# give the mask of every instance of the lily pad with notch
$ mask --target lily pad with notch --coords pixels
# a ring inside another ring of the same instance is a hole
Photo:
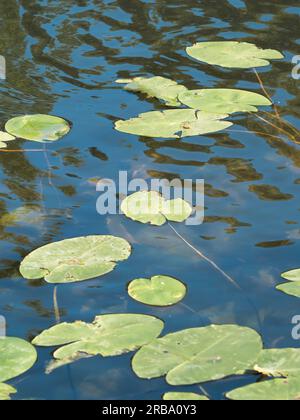
[[[117,264],[117,262],[127,260],[131,254],[131,246],[125,239],[118,237],[101,235],[73,238],[46,245],[34,251],[24,258],[20,266],[20,272],[25,279],[39,279],[43,278],[49,283],[69,283],[82,281],[102,276],[114,270]]]

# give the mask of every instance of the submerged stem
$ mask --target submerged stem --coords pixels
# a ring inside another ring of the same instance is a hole
[[[213,261],[199,250],[196,248],[189,242],[175,229],[173,225],[168,222],[168,225],[177,236],[179,238],[191,249],[198,255],[206,261],[232,284],[237,289],[244,295],[247,301],[251,307],[253,309],[256,316],[258,327],[260,332],[262,332],[262,324],[260,319],[259,312],[255,304],[249,297],[247,294],[237,282]]]
[[[60,316],[60,312],[58,303],[57,292],[57,286],[55,286],[54,289],[53,294],[53,298],[54,310],[56,322],[58,325],[61,321]]]

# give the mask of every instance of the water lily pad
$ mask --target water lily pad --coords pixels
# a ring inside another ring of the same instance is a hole
[[[192,108],[198,109],[207,112],[232,114],[238,112],[257,112],[258,110],[255,106],[265,106],[272,105],[269,99],[259,94],[247,91],[235,89],[203,89],[199,90],[192,90],[184,92],[179,96],[179,100],[184,104]]]
[[[12,141],[16,139],[15,137],[11,135],[6,132],[0,131],[0,142],[7,142]]]
[[[298,377],[300,376],[300,349],[292,348],[288,348],[286,349],[276,349],[264,350],[260,355],[254,369],[265,376],[276,377],[287,377],[291,376]]]
[[[229,116],[228,114],[216,114],[201,112],[189,109],[180,109],[178,110],[169,110],[161,112],[157,111],[149,112],[141,114],[136,118],[134,118],[124,121],[117,121],[115,127],[118,131],[141,136],[163,138],[180,138],[207,134],[221,131],[233,125],[233,123],[223,120]]]
[[[0,383],[5,382],[18,376],[29,370],[35,363],[37,358],[37,354],[35,348],[31,344],[24,340],[17,338],[9,337],[5,337],[0,339]]]
[[[142,278],[134,280],[129,284],[128,291],[129,295],[134,299],[140,302],[148,305],[159,306],[168,306],[173,305],[179,302],[183,299],[186,294],[186,286],[180,281],[168,276],[159,275],[153,277],[150,279]]]
[[[200,395],[195,393],[175,392],[170,392],[165,394],[164,393],[163,400],[170,401],[174,401],[178,400],[187,401],[197,400],[208,401],[209,399],[205,396]]]
[[[289,378],[287,379],[277,379],[265,381],[239,388],[230,392],[226,396],[227,398],[232,400],[253,401],[285,401],[300,400],[300,382],[299,378]]]
[[[167,220],[177,222],[182,222],[188,219],[192,213],[193,210],[189,203],[181,199],[169,200],[165,200],[158,192],[152,191],[142,191],[133,194],[124,199],[121,205],[121,210],[128,218],[145,224],[148,223],[158,226],[165,224]]]
[[[113,271],[119,261],[123,261],[129,258],[131,251],[131,246],[126,240],[118,237],[100,235],[84,237],[74,238],[46,245],[30,253],[22,262],[20,266],[20,272],[25,279],[39,279],[44,278],[49,283],[71,283],[90,279],[98,277]]]
[[[3,142],[0,141],[0,149],[7,148],[7,144]]]
[[[231,375],[242,374],[253,367],[262,349],[262,342],[260,336],[253,330],[232,325],[213,326],[183,330],[155,340],[138,351],[133,360],[133,371],[141,378],[157,378],[166,375],[167,382],[171,385],[188,385],[221,379]]]
[[[92,324],[90,324],[79,321],[72,323],[63,323],[55,326],[43,332],[33,340],[33,344],[39,346],[64,346],[55,351],[54,358],[65,363],[71,362],[83,356],[94,356],[98,355],[104,357],[121,355],[133,351],[150,342],[159,336],[164,326],[163,322],[155,317],[137,314],[113,314],[109,315],[97,316]]]
[[[281,276],[285,279],[290,281],[288,283],[284,283],[277,286],[277,290],[281,291],[289,295],[294,296],[300,298],[300,269],[296,269],[283,273]]]
[[[266,66],[270,64],[269,60],[274,59],[281,59],[285,57],[278,51],[270,49],[262,49],[253,44],[245,42],[227,41],[223,41],[219,42],[201,42],[187,48],[188,55],[200,61],[213,65],[230,68],[252,68]]]
[[[286,283],[279,285],[275,288],[280,291],[283,292],[288,295],[300,298],[300,281],[296,282],[290,283]]]
[[[134,92],[141,92],[145,94],[150,98],[156,98],[165,101],[166,105],[171,106],[179,106],[178,95],[183,92],[187,90],[187,88],[170,79],[158,76],[149,78],[139,77],[129,80],[120,80],[116,82],[121,83],[127,83],[125,87],[126,90]]]
[[[37,114],[35,115],[27,115],[13,118],[6,123],[5,128],[8,133],[18,138],[39,142],[52,141],[58,140],[65,135],[70,131],[70,127],[69,123],[65,120],[59,117],[49,115]]]
[[[17,391],[15,388],[9,385],[2,383],[0,383],[0,401],[6,400],[10,400],[11,399],[10,396],[11,394],[15,394]]]

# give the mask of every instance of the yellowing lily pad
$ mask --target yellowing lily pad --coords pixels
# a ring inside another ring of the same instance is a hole
[[[255,106],[267,106],[272,105],[269,99],[259,94],[247,91],[235,89],[203,89],[199,90],[191,90],[180,94],[179,99],[182,103],[192,108],[198,109],[202,111],[222,114],[232,114],[238,112],[257,112],[258,110]]]
[[[31,344],[24,340],[18,338],[10,337],[4,337],[0,339],[0,383],[5,382],[18,376],[29,370],[35,363],[37,358],[37,354],[35,348]]]
[[[9,385],[2,383],[0,383],[0,401],[8,400],[12,399],[10,397],[11,394],[15,394],[17,391],[15,388]]]
[[[277,379],[266,381],[260,382],[236,389],[226,394],[227,398],[232,400],[253,401],[293,401],[300,400],[300,382],[299,378],[289,378],[287,379]]]
[[[80,321],[72,323],[63,323],[55,326],[43,332],[33,340],[33,344],[39,346],[64,346],[55,351],[54,356],[60,363],[69,363],[82,357],[87,356],[94,356],[98,355],[103,357],[116,356],[133,351],[150,342],[159,336],[164,326],[163,322],[155,317],[137,314],[113,314],[107,315],[97,316],[93,323],[89,324]]]
[[[188,401],[197,400],[208,401],[209,399],[205,396],[194,393],[176,392],[171,392],[164,394],[163,399],[163,400],[170,401],[176,401],[176,400],[180,401],[180,400],[184,401]]]
[[[256,365],[255,366],[255,370],[265,376],[276,377],[287,377],[291,376],[298,377],[300,376],[300,349],[292,348],[286,348],[284,349],[276,349],[264,350],[260,355]]]
[[[90,279],[98,277],[113,271],[119,261],[123,261],[129,258],[131,251],[131,246],[126,240],[118,237],[100,235],[84,237],[74,238],[46,245],[30,253],[22,262],[20,266],[20,272],[25,279],[39,279],[44,278],[49,283],[71,283]]]
[[[147,279],[143,278],[134,280],[129,284],[128,291],[129,295],[134,299],[138,301],[147,305],[160,306],[170,306],[175,304],[179,302],[183,299],[186,294],[186,286],[181,282],[171,277],[160,275]]]
[[[262,49],[253,44],[245,42],[229,41],[223,41],[219,42],[201,42],[187,48],[188,55],[202,62],[223,67],[232,68],[252,68],[266,66],[270,64],[269,60],[276,59],[281,59],[285,57],[278,51],[270,49]]]
[[[58,140],[69,132],[71,128],[67,121],[59,117],[49,115],[38,114],[34,115],[27,115],[13,118],[8,121],[5,126],[5,130],[10,134],[18,138],[39,142],[54,141]]]
[[[277,290],[281,291],[289,295],[294,296],[300,298],[300,269],[296,269],[283,273],[281,276],[285,279],[290,281],[288,283],[284,283],[277,286]]]
[[[134,118],[124,121],[121,120],[116,122],[116,130],[122,132],[140,136],[162,138],[179,138],[202,135],[221,131],[233,125],[233,123],[223,120],[229,116],[228,114],[216,114],[197,111],[190,109],[180,109],[176,110],[169,110],[161,112],[157,111],[149,112],[141,114],[136,118]]]
[[[146,94],[150,98],[156,98],[165,101],[166,105],[171,106],[179,106],[178,95],[183,92],[187,90],[187,88],[170,79],[158,76],[159,77],[151,77],[149,78],[139,77],[129,80],[120,80],[116,82],[121,83],[126,83],[125,89],[132,92],[140,92]]]
[[[171,385],[188,385],[221,379],[233,375],[244,374],[247,370],[252,369],[262,349],[262,342],[260,336],[253,330],[232,325],[217,326],[213,325],[205,328],[194,328],[167,335],[153,341],[139,350],[134,357],[132,365],[134,371],[138,377],[148,379],[157,378],[166,375],[167,382]]]
[[[164,225],[167,221],[182,222],[188,219],[192,213],[192,208],[189,203],[181,199],[169,200],[165,200],[158,192],[152,191],[141,191],[133,194],[124,199],[121,205],[121,210],[128,218],[145,224],[148,223],[158,226]]]

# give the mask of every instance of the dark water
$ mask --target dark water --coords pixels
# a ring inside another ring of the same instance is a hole
[[[54,325],[53,287],[43,281],[27,282],[18,275],[18,266],[23,257],[36,247],[65,238],[90,234],[112,234],[133,238],[134,250],[132,257],[107,276],[92,281],[58,287],[58,296],[62,321],[92,320],[95,315],[126,311],[152,314],[166,320],[165,332],[212,323],[235,323],[255,328],[262,334],[266,347],[299,346],[291,337],[291,318],[300,312],[299,300],[275,291],[282,271],[299,266],[300,214],[300,146],[287,138],[275,139],[267,134],[278,134],[254,117],[238,116],[235,130],[250,130],[266,133],[260,135],[238,132],[230,132],[175,141],[139,138],[114,131],[113,122],[147,110],[162,109],[159,103],[123,91],[114,83],[115,79],[143,75],[159,75],[172,78],[192,89],[198,86],[244,88],[261,92],[253,71],[229,71],[195,62],[185,55],[185,47],[197,41],[242,40],[283,51],[286,59],[259,70],[266,87],[278,105],[281,115],[299,128],[300,115],[299,98],[300,81],[292,79],[292,56],[300,54],[299,1],[169,0],[150,1],[126,0],[111,1],[89,0],[66,1],[2,0],[0,4],[1,26],[1,53],[8,60],[7,81],[0,83],[1,101],[1,125],[15,115],[38,112],[60,115],[74,123],[71,134],[47,148],[47,152],[0,153],[1,182],[0,205],[0,314],[7,318],[9,335],[31,339],[40,331]],[[195,227],[178,226],[178,230],[230,274],[243,289],[243,294],[197,256],[165,226],[158,229],[133,223],[120,216],[101,217],[96,212],[97,191],[90,178],[117,178],[119,170],[128,171],[130,177],[151,178],[204,178],[206,182],[206,219],[203,225]],[[43,371],[53,349],[39,349],[39,361],[31,371],[11,382],[18,388],[17,398],[52,399],[159,399],[164,392],[172,389],[163,380],[143,381],[136,378],[130,367],[131,355],[105,359],[93,358],[57,370],[46,377]],[[153,309],[134,302],[127,296],[126,285],[132,278],[149,276],[163,272],[181,279],[189,286],[189,293],[183,304],[167,309]],[[229,379],[204,386],[211,396],[220,400],[225,392],[256,379],[250,377]],[[3,216],[19,208],[30,210],[29,217],[8,221]],[[12,148],[35,149],[35,143],[20,142]],[[197,386],[178,389],[198,391]]]

